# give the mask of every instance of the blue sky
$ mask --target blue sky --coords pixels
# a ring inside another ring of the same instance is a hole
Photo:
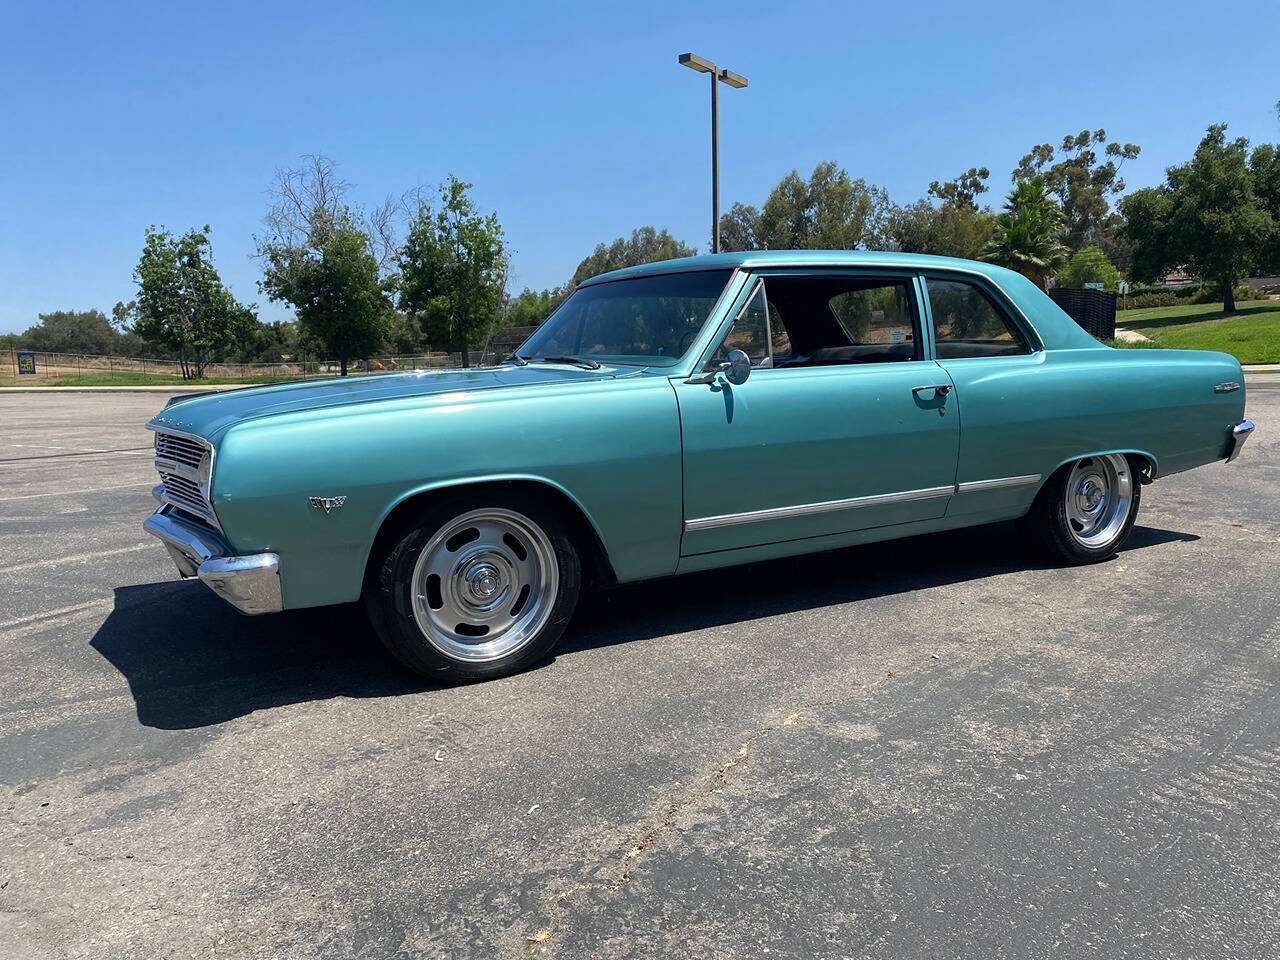
[[[760,202],[783,173],[832,158],[905,203],[973,164],[991,167],[994,203],[1017,159],[1034,144],[1098,125],[1144,150],[1124,171],[1131,189],[1160,181],[1165,166],[1187,159],[1208,123],[1223,121],[1254,142],[1280,139],[1274,104],[1280,96],[1280,4],[1219,3],[1208,20],[1203,2],[952,5],[921,3],[554,4],[317,3],[305,4],[7,4],[0,46],[0,332],[25,329],[42,310],[109,308],[135,292],[130,278],[146,225],[212,226],[216,264],[237,297],[260,304],[264,320],[288,316],[257,293],[252,235],[259,230],[273,171],[310,152],[332,156],[364,205],[455,173],[473,184],[480,207],[498,212],[513,248],[513,287],[560,284],[595,244],[652,223],[705,250],[710,232],[707,81],[676,65],[676,54],[691,49],[749,77],[748,90],[721,89],[722,204]]]

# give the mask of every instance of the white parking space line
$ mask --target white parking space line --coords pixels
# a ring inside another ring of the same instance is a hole
[[[0,567],[0,574],[7,574],[32,569],[57,566],[65,563],[80,562],[106,557],[131,553],[153,548],[157,546],[156,542],[152,541],[131,546],[61,557],[29,561],[5,567]]]
[[[27,456],[0,457],[0,463],[14,463],[55,459],[72,459],[80,457],[111,455],[130,455],[135,456],[144,455],[151,456],[154,451],[154,447],[135,447],[131,448],[79,450],[75,448],[64,448],[73,451],[68,453],[46,454]]]
[[[4,630],[0,630],[0,640],[11,640],[47,629],[55,623],[78,618],[112,606],[116,602],[112,596],[24,617],[11,622]]]
[[[108,490],[125,489],[133,488],[148,491],[152,488],[154,484],[142,482],[128,484],[105,486],[68,491],[51,491],[42,493],[21,495],[10,497],[0,497],[0,503],[33,499],[37,498],[59,496],[70,496],[95,493]]]

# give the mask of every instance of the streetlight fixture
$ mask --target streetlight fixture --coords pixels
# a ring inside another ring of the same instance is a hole
[[[692,53],[683,53],[678,56],[678,63],[698,72],[709,74],[711,79],[712,187],[712,253],[720,253],[718,138],[718,84],[722,82],[736,89],[741,89],[749,86],[747,78],[726,69],[719,68],[709,60]]]

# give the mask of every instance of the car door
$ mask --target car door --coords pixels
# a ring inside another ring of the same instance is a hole
[[[681,552],[685,556],[942,517],[954,490],[960,427],[948,401],[952,384],[944,370],[926,357],[916,279],[910,274],[825,273],[812,276],[785,274],[759,276],[745,287],[712,362],[734,346],[746,350],[754,363],[746,382],[734,385],[723,373],[674,381],[682,428],[685,521]],[[836,316],[838,302],[852,319]]]
[[[958,491],[948,510],[948,516],[978,514],[1016,516],[1026,511],[1039,488],[1047,452],[1064,428],[1057,420],[1063,407],[1053,379],[1044,375],[1044,354],[1034,330],[997,288],[988,286],[981,277],[929,271],[921,279],[935,358],[954,384],[955,411],[964,428],[956,479]]]

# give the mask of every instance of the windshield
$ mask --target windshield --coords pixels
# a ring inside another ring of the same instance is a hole
[[[674,366],[689,349],[730,277],[731,269],[666,274],[613,281],[580,287],[558,308],[518,350],[518,356],[530,359],[546,357],[586,357],[601,361],[661,366]]]

